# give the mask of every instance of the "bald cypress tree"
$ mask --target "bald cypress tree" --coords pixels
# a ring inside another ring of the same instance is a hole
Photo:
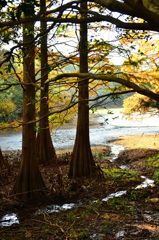
[[[40,109],[40,114],[39,131],[37,137],[37,157],[39,162],[45,165],[55,162],[57,158],[55,150],[52,141],[49,126],[48,114],[49,112],[49,84],[45,83],[48,78],[48,65],[47,44],[47,32],[46,34],[47,27],[47,23],[45,22],[41,22],[41,35],[42,33],[41,42],[41,88]],[[45,10],[46,6],[46,0],[41,0],[40,2],[41,12],[42,14]]]
[[[94,162],[92,154],[90,145],[89,132],[89,106],[88,97],[89,99],[88,79],[86,78],[80,78],[78,82],[78,89],[79,93],[78,101],[79,99],[78,108],[78,113],[77,126],[75,143],[71,160],[69,172],[69,177],[70,177],[74,178],[83,176],[90,177],[95,171],[95,162]],[[88,73],[88,48],[87,44],[88,40],[87,38],[88,32],[87,27],[87,23],[81,23],[80,26],[80,44],[79,48],[80,60],[80,73]],[[87,2],[83,1],[81,3],[81,8],[85,10],[87,10]]]

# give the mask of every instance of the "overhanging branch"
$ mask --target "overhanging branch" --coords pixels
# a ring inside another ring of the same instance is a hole
[[[125,86],[143,95],[147,96],[152,99],[158,101],[159,101],[159,94],[152,91],[148,89],[144,88],[143,88],[132,82],[124,79],[113,76],[102,75],[89,73],[65,73],[58,75],[53,78],[48,80],[47,82],[50,82],[57,81],[63,78],[76,77],[81,79],[82,78],[86,78],[90,79],[99,80],[110,82],[115,82]]]

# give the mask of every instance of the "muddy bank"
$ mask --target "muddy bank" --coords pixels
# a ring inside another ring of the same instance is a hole
[[[146,173],[147,166],[146,159],[159,152],[156,150],[148,149],[142,149],[126,150],[120,153],[118,160],[111,162],[110,147],[103,147],[96,148],[93,154],[97,165],[100,166],[103,172],[103,176],[87,179],[83,178],[74,180],[68,179],[67,176],[70,160],[70,153],[64,153],[58,157],[58,165],[48,166],[40,166],[43,178],[50,191],[50,195],[36,204],[32,203],[19,203],[10,193],[15,180],[15,176],[18,170],[19,165],[20,151],[14,155],[15,152],[10,152],[10,158],[14,157],[11,168],[11,174],[5,180],[1,186],[0,216],[2,221],[4,216],[8,217],[13,213],[13,217],[20,222],[16,222],[11,226],[1,228],[1,235],[2,239],[15,239],[15,234],[17,239],[37,239],[64,240],[68,239],[73,240],[80,240],[84,239],[97,240],[111,240],[120,239],[127,240],[131,239],[136,240],[140,239],[145,240],[149,239],[158,240],[159,229],[158,225],[159,221],[159,217],[158,213],[159,209],[159,186],[149,187],[145,189],[134,189],[143,181],[138,174],[130,172],[135,162],[138,163],[135,170],[142,174],[147,173],[151,174],[151,169]],[[120,164],[125,164],[129,167],[128,171],[120,170]],[[48,212],[43,212],[39,215],[34,213],[39,213],[44,206],[49,206]],[[65,210],[63,206],[73,206],[73,203],[77,203],[73,208]],[[107,196],[111,196],[106,202],[101,199],[107,199]],[[56,206],[56,210],[52,212],[53,206]],[[115,193],[124,193],[123,195],[117,194],[117,198]],[[59,173],[62,181],[59,181]],[[61,208],[63,211],[56,211]]]

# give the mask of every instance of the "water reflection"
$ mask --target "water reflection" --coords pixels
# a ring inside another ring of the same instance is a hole
[[[146,188],[150,186],[153,187],[154,187],[154,180],[148,178],[144,176],[141,176],[141,178],[145,179],[143,183],[139,185],[134,189],[137,189]]]
[[[115,197],[117,198],[122,196],[126,194],[128,192],[125,190],[123,191],[119,191],[115,193],[113,193],[109,195],[105,198],[102,199],[102,201],[107,201],[112,198],[116,198]]]
[[[124,229],[123,231],[119,231],[115,236],[117,238],[123,238],[125,234],[125,233]]]
[[[111,157],[112,157],[110,161],[111,162],[112,162],[118,157],[120,152],[124,150],[124,147],[121,145],[116,144],[114,145],[115,144],[110,144],[111,150]]]
[[[15,213],[11,213],[13,214],[8,214],[4,215],[0,221],[0,226],[4,227],[13,225],[14,224],[19,224],[19,220],[17,214]]]
[[[66,210],[74,208],[74,207],[80,205],[76,203],[71,203],[67,204],[68,203],[61,205],[63,206],[57,205],[49,205],[41,209],[38,209],[35,214],[36,215],[38,215],[44,213],[49,213],[58,212],[64,210]]]

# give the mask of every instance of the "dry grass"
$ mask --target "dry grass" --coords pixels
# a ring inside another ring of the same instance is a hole
[[[153,149],[159,149],[159,134],[157,133],[153,134],[144,134],[126,135],[125,136],[118,138],[120,139],[112,143],[117,144],[123,145],[126,149],[144,148]]]
[[[102,153],[104,149],[105,150],[109,151],[110,148],[107,146],[93,146],[91,147],[92,153]],[[56,150],[56,154],[59,155],[67,153],[72,153],[73,149],[59,149],[61,150]]]

